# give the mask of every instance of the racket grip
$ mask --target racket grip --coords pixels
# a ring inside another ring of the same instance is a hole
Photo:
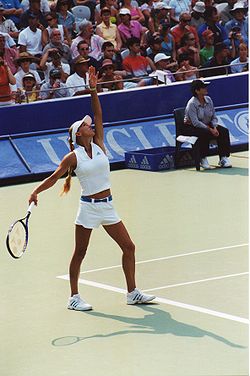
[[[35,204],[34,201],[29,205],[27,212],[30,213],[31,213],[32,210]]]

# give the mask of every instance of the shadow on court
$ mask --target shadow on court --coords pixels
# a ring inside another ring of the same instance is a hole
[[[137,333],[149,334],[166,335],[171,334],[177,336],[200,338],[206,336],[223,343],[228,346],[236,348],[244,348],[246,347],[233,343],[225,338],[208,331],[203,330],[203,329],[174,320],[169,313],[162,310],[156,307],[156,303],[151,305],[137,305],[136,308],[141,309],[146,312],[143,318],[121,316],[92,311],[83,313],[95,317],[113,320],[125,323],[130,325],[127,330],[121,330],[106,334],[98,334],[86,337],[70,336],[57,338],[52,341],[52,346],[69,346],[81,341],[93,338],[104,338]]]
[[[223,168],[216,166],[213,165],[213,164],[210,166],[214,167],[210,170],[204,170],[200,172],[204,173],[208,173],[209,174],[214,173],[222,175],[228,175],[232,176],[237,175],[244,176],[248,176],[248,168],[237,167],[227,168]]]

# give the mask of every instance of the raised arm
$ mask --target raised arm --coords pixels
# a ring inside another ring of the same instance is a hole
[[[98,97],[97,90],[97,81],[98,81],[95,69],[92,65],[89,69],[89,82],[91,98],[91,102],[92,108],[94,115],[95,131],[94,142],[99,146],[105,151],[104,142],[103,120],[102,119],[102,110],[100,102]]]

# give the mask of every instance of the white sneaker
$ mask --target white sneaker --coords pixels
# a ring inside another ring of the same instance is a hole
[[[200,162],[200,166],[204,169],[206,170],[211,169],[211,166],[210,166],[207,158],[202,158]]]
[[[127,304],[129,305],[133,305],[138,303],[139,304],[144,304],[149,302],[156,298],[156,297],[151,295],[147,295],[141,292],[139,289],[135,288],[132,292],[128,293],[127,294]]]
[[[83,311],[92,310],[92,306],[89,304],[84,300],[80,297],[80,294],[76,294],[69,298],[69,300],[67,308],[71,310]]]
[[[232,166],[232,165],[227,157],[221,157],[220,161],[219,162],[219,166],[223,168],[231,168]]]

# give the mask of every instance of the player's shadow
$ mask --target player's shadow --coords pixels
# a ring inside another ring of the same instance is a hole
[[[52,341],[52,346],[68,346],[78,342],[93,338],[106,338],[123,335],[132,334],[148,334],[167,335],[171,334],[177,336],[199,338],[207,336],[228,346],[238,348],[246,348],[243,346],[232,342],[227,339],[212,332],[204,330],[195,326],[180,322],[173,319],[169,313],[156,307],[156,303],[151,305],[137,305],[135,309],[139,308],[147,312],[146,313],[143,318],[114,315],[96,311],[86,312],[86,314],[100,318],[113,320],[129,324],[128,329],[116,331],[106,334],[98,334],[86,337],[75,337],[73,336],[57,338]]]

